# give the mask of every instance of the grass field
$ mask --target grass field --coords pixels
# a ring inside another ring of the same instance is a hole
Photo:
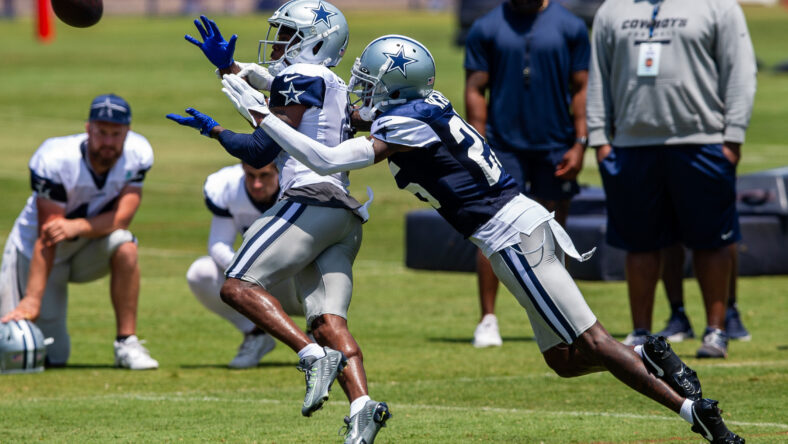
[[[43,47],[33,40],[30,21],[0,22],[0,118],[4,133],[0,138],[0,239],[4,239],[29,193],[27,159],[45,138],[80,132],[92,96],[111,91],[128,98],[134,113],[134,129],[150,138],[157,160],[146,181],[143,204],[131,228],[140,240],[142,287],[138,332],[162,366],[158,371],[138,373],[111,369],[114,317],[109,302],[107,280],[71,288],[69,323],[72,336],[70,367],[37,375],[0,376],[0,442],[248,442],[269,443],[342,442],[337,433],[348,407],[338,387],[324,410],[307,420],[298,413],[304,389],[294,354],[280,344],[255,370],[230,371],[225,368],[241,339],[234,329],[202,308],[189,292],[183,275],[193,259],[205,253],[210,216],[202,204],[201,186],[206,175],[233,162],[216,143],[164,119],[164,115],[193,105],[233,130],[245,130],[243,123],[218,89],[219,85],[202,53],[183,40],[183,34],[195,32],[190,18],[105,18],[98,26],[80,30],[59,26],[56,42]],[[403,214],[422,205],[409,194],[396,189],[385,165],[352,173],[354,194],[361,196],[367,184],[377,192],[371,220],[365,227],[365,241],[355,267],[356,284],[349,325],[363,348],[371,394],[375,399],[389,401],[394,417],[379,436],[379,443],[563,443],[702,442],[678,416],[621,385],[607,373],[561,381],[543,363],[523,311],[503,289],[497,306],[505,346],[477,351],[468,344],[479,315],[473,274],[417,272],[403,266]],[[728,360],[710,362],[693,359],[698,340],[676,344],[675,349],[701,375],[705,395],[721,400],[727,423],[753,443],[788,442],[788,313],[786,299],[788,277],[741,278],[739,290],[743,319],[755,337],[751,343],[732,343]],[[756,51],[767,67],[759,76],[758,94],[740,172],[788,165],[785,123],[788,112],[788,77],[767,69],[788,58],[788,13],[781,9],[746,9]],[[437,87],[462,110],[462,51],[450,44],[455,22],[449,14],[350,13],[351,45],[337,72],[347,78],[352,61],[369,40],[383,33],[407,34],[428,44],[438,63]],[[624,283],[579,282],[580,288],[602,322],[619,339],[631,329]],[[263,16],[217,18],[222,29],[239,33],[237,59],[256,60],[257,39],[268,29]],[[695,281],[686,281],[688,311],[697,331],[703,328],[703,310]],[[658,295],[654,326],[660,326],[669,313],[663,295]],[[600,183],[593,162],[588,162],[581,182]]]

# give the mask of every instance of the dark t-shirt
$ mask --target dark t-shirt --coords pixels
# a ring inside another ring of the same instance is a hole
[[[466,42],[465,69],[488,72],[490,94],[486,132],[487,139],[494,149],[510,151],[564,148],[574,143],[574,127],[570,111],[570,74],[589,69],[590,47],[587,29],[582,21],[556,2],[550,2],[544,11],[532,16],[517,15],[507,1],[476,21],[472,27]],[[526,86],[523,70],[529,68],[530,86]]]

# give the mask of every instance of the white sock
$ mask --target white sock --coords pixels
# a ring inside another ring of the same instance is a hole
[[[689,399],[685,399],[680,409],[679,415],[686,421],[690,424],[694,425],[692,414],[692,405],[695,402]]]
[[[351,418],[360,411],[361,411],[367,401],[369,401],[372,399],[368,395],[364,395],[357,398],[351,402],[350,409],[350,416]]]
[[[635,354],[636,352],[642,359],[646,359],[645,358],[642,345],[638,345],[634,347]]]
[[[298,352],[299,360],[310,356],[317,358],[321,358],[326,356],[325,352],[322,347],[315,343],[310,343],[300,350]]]

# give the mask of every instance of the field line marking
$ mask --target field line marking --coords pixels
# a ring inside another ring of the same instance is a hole
[[[702,363],[697,363],[693,365],[693,367],[704,368],[726,368],[749,367],[775,367],[788,365],[788,360],[777,360],[775,361],[753,361],[731,362],[721,362],[704,364]]]
[[[677,416],[645,415],[626,413],[578,411],[553,411],[482,406],[478,407],[447,406],[423,404],[392,404],[398,409],[424,410],[460,412],[473,412],[517,414],[552,416],[600,417],[671,421],[683,421]],[[37,402],[82,400],[86,401],[119,399],[158,402],[203,402],[271,404],[276,405],[293,404],[293,402],[274,399],[258,398],[224,398],[213,396],[192,396],[175,393],[171,395],[147,394],[137,394],[105,395],[59,398],[31,398],[23,401]],[[725,421],[729,425],[756,427],[774,427],[788,430],[788,424],[778,423],[737,421]],[[16,406],[20,400],[14,400]],[[0,405],[4,402],[0,401]]]

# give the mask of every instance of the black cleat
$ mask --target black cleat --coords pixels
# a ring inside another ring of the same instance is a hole
[[[701,399],[696,401],[692,405],[692,414],[693,422],[692,431],[698,433],[710,442],[714,444],[745,444],[745,440],[732,432],[727,428],[721,416],[721,411],[717,406],[719,402],[709,399]]]
[[[649,336],[643,346],[644,357],[643,361],[649,371],[656,376],[664,381],[680,395],[693,401],[701,400],[702,396],[701,385],[695,371],[684,364],[671,348],[669,344],[665,338],[661,336]]]

